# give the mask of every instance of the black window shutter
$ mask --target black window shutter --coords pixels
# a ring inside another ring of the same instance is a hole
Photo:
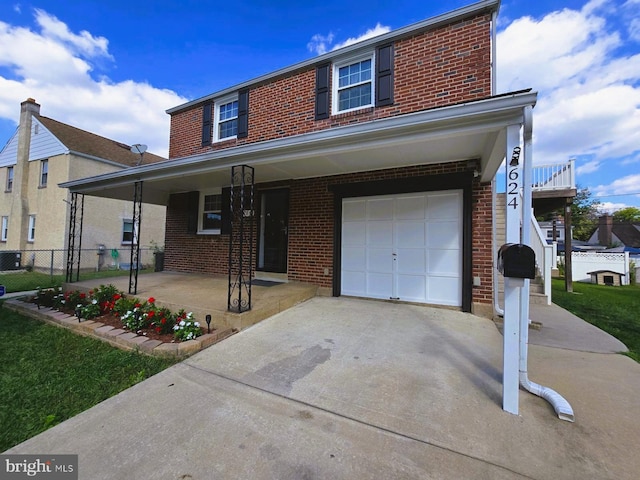
[[[211,145],[212,139],[212,126],[213,106],[213,102],[209,102],[203,105],[203,112],[202,135],[202,146]]]
[[[393,48],[393,44],[390,44],[378,47],[376,54],[376,107],[394,104],[393,103],[393,69],[394,63],[393,59],[394,53]]]
[[[192,191],[187,193],[187,210],[186,214],[187,222],[187,233],[193,234],[197,234],[198,224],[199,202],[199,191]]]
[[[244,90],[239,92],[238,105],[238,121],[237,138],[246,138],[248,135],[248,110],[249,90]]]
[[[221,205],[221,234],[231,234],[231,208],[230,187],[222,188]]]
[[[315,120],[325,119],[329,117],[330,108],[329,103],[330,79],[330,68],[331,64],[327,63],[316,68],[315,115]]]

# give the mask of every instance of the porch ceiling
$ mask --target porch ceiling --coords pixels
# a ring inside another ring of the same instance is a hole
[[[447,107],[269,141],[245,145],[128,169],[60,184],[71,191],[100,197],[132,200],[132,183],[143,180],[143,202],[166,205],[170,194],[226,186],[230,183],[231,166],[243,164],[254,167],[256,183],[334,175],[363,171],[465,160],[479,160],[481,180],[488,181],[492,179],[505,155],[505,129],[509,125],[522,123],[522,108],[536,103],[536,93],[520,92],[475,102]]]

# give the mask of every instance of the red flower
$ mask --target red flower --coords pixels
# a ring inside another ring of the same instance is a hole
[[[141,306],[141,304],[137,303],[133,306],[136,308],[140,308]]]
[[[93,290],[90,290],[89,293],[90,296],[93,296],[94,293]]]
[[[115,301],[119,300],[121,297],[121,295],[119,294],[114,294],[113,299]]]
[[[148,300],[148,303],[153,303],[155,302],[155,298],[154,297],[150,297]]]
[[[162,318],[161,320],[161,324],[164,324],[162,325],[166,324],[166,318]]]
[[[161,331],[161,328],[160,327],[156,327],[157,334],[158,333],[162,332]]]
[[[155,311],[149,311],[148,316],[150,318],[151,318],[155,315]]]
[[[79,297],[82,299],[86,298],[86,294],[84,293],[80,293]]]

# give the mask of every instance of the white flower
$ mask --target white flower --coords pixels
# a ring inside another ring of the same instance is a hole
[[[194,323],[195,327],[199,328],[200,326],[199,322],[196,322]]]
[[[93,299],[92,302],[93,305],[96,305],[98,303],[96,299]]]
[[[186,323],[185,322],[184,320],[181,320],[179,323],[180,326],[183,327],[184,327]]]

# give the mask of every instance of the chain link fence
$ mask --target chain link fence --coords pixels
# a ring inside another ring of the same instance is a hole
[[[67,250],[59,249],[50,250],[20,250],[0,251],[0,286],[4,286],[6,293],[25,291],[61,285],[66,281]],[[76,251],[76,261],[73,268],[73,282],[85,280],[106,278],[114,276],[128,276],[130,268],[130,248],[116,248],[82,249],[79,253],[80,262],[78,267],[78,252]],[[139,265],[139,272],[151,272],[156,270],[155,250],[150,247],[141,247],[138,259]]]

